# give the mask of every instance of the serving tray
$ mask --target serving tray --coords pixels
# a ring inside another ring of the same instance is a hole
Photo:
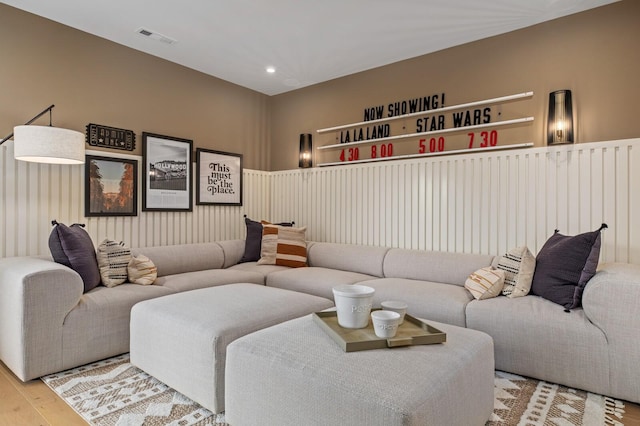
[[[406,314],[403,323],[398,328],[396,336],[388,339],[376,337],[371,320],[366,328],[358,329],[349,329],[341,327],[338,323],[336,310],[312,313],[313,320],[346,352],[415,345],[436,344],[446,342],[446,334],[421,320]]]

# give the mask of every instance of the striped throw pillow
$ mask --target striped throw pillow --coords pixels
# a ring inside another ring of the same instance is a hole
[[[305,237],[306,227],[298,228],[281,226],[277,225],[263,224],[263,232],[261,252],[261,258],[256,262],[260,265],[278,265],[292,267],[302,267],[307,266],[306,238]]]
[[[496,268],[505,271],[505,284],[501,294],[511,298],[526,296],[530,291],[536,264],[536,259],[526,246],[521,246],[510,250],[503,256],[499,260]]]
[[[136,257],[133,257],[129,263],[127,269],[129,282],[134,284],[147,285],[153,284],[157,277],[157,268],[153,262],[147,257],[141,254]]]
[[[465,282],[465,288],[470,291],[474,298],[478,300],[486,299],[498,296],[503,288],[504,284],[505,275],[504,271],[490,267],[485,267],[476,271],[469,276]]]
[[[127,267],[132,257],[130,248],[126,247],[123,242],[116,242],[105,238],[98,247],[97,252],[97,258],[102,284],[108,287],[113,287],[124,283],[127,279]]]

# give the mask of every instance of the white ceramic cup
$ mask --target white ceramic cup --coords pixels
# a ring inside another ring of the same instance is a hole
[[[394,311],[382,310],[378,310],[371,313],[371,317],[373,322],[373,326],[376,336],[383,338],[391,338],[396,335],[400,319],[400,314]]]
[[[400,320],[399,324],[402,324],[404,321],[404,317],[406,313],[408,307],[406,303],[399,301],[385,301],[381,303],[382,310],[392,311],[396,312],[400,314]]]
[[[337,311],[338,323],[341,327],[354,329],[367,327],[371,310],[375,289],[367,286],[359,285],[341,285],[333,288],[334,299]]]

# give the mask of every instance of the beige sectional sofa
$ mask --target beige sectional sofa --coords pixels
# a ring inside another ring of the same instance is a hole
[[[636,314],[640,303],[640,266],[629,264],[603,264],[588,284],[583,295],[583,307],[566,313],[562,306],[536,296],[510,299],[502,296],[486,300],[475,300],[464,287],[465,279],[477,269],[494,264],[498,260],[493,256],[315,242],[308,244],[308,268],[299,268],[239,263],[244,251],[244,240],[133,249],[133,254],[145,254],[157,265],[158,277],[153,286],[126,284],[111,288],[100,286],[84,294],[81,277],[72,270],[45,258],[23,257],[0,259],[0,359],[23,381],[129,351],[129,320],[132,306],[139,301],[189,290],[233,283],[247,282],[312,294],[332,299],[331,289],[334,285],[359,283],[376,288],[374,304],[390,299],[406,301],[410,314],[421,318],[483,331],[494,339],[496,369],[529,376],[634,402],[640,403],[640,316]]]

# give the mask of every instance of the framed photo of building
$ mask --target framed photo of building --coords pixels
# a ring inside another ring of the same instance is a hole
[[[131,159],[86,155],[85,166],[85,217],[112,216],[137,216],[138,211],[137,207],[138,163],[137,159]]]
[[[196,182],[197,187],[196,192],[196,204],[201,205],[215,204],[219,205],[238,206],[242,206],[243,174],[243,170],[242,155],[198,148],[196,151],[196,173],[197,177]]]
[[[143,211],[192,211],[192,153],[193,141],[185,139],[178,138],[143,132],[142,136],[143,186]]]

